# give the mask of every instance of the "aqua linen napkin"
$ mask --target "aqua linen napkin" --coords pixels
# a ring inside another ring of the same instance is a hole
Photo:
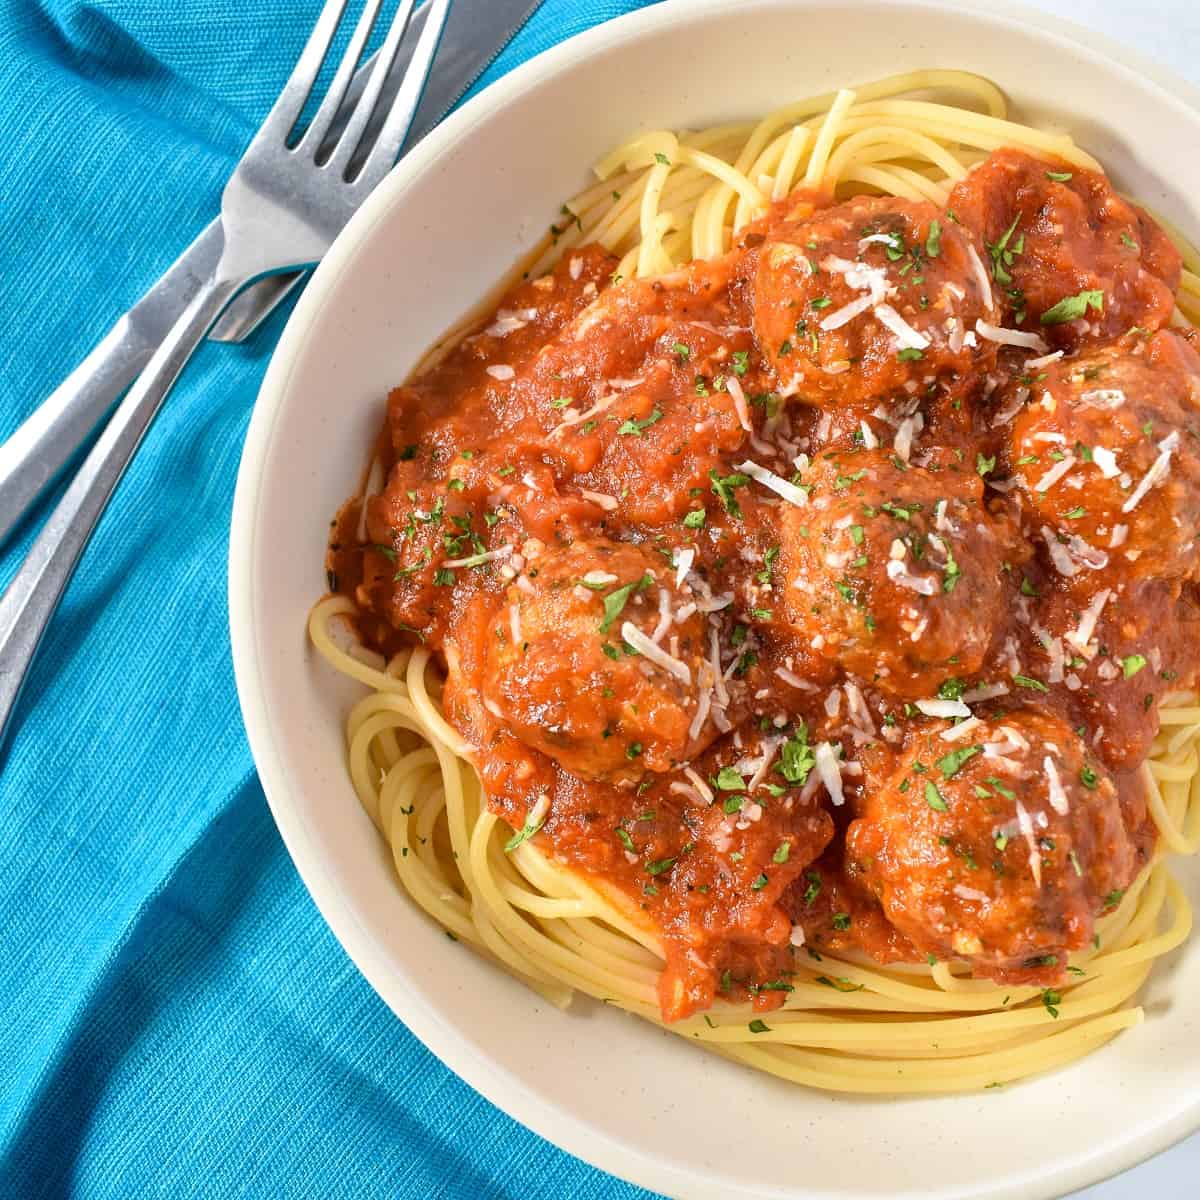
[[[435,1060],[384,1007],[342,952],[307,896],[274,829],[248,750],[235,695],[227,633],[226,552],[233,484],[250,411],[285,312],[244,347],[204,346],[154,426],[98,531],[54,621],[17,714],[0,781],[0,1197],[258,1197],[585,1198],[646,1196],[553,1148],[494,1109]],[[314,0],[0,0],[0,438],[28,414],[216,211],[222,182],[284,80],[321,4]],[[490,79],[585,27],[640,6],[638,0],[549,0],[488,73]],[[46,505],[0,561],[0,580],[8,581]]]

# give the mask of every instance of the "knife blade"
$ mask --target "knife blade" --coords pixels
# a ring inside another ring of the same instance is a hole
[[[201,282],[210,276],[220,257],[223,239],[219,220],[212,220],[153,285],[0,448],[0,546],[34,500],[68,464],[149,361],[156,347],[195,295]],[[428,133],[485,70],[539,6],[541,0],[456,0],[445,28],[429,83],[405,145],[405,150]],[[222,341],[241,341],[271,313],[304,276],[275,277],[255,285],[238,297],[210,336]],[[424,5],[414,15],[388,83],[393,94],[426,20]],[[369,63],[363,64],[350,87],[361,93]]]
[[[451,7],[432,71],[401,152],[401,157],[424,138],[451,110],[532,16],[542,0],[486,0],[477,6],[460,0]],[[306,276],[307,272],[270,277],[255,284],[235,299],[208,335],[211,340],[237,343],[245,339]],[[399,85],[425,21],[426,7],[422,6],[414,15],[385,86],[379,113],[384,115]],[[356,74],[348,92],[348,101],[330,130],[329,139],[336,140],[365,83],[370,60]],[[365,141],[370,144],[373,129],[369,127]]]

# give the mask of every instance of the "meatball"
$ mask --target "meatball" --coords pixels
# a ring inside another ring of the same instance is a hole
[[[1048,366],[1013,425],[1010,464],[1050,548],[1053,562],[1067,577],[1110,560],[1123,564],[1126,576],[1164,578],[1195,577],[1197,568],[1196,536],[1200,529],[1200,442],[1195,431],[1200,413],[1200,356],[1179,336],[1165,330],[1148,339],[1137,336]]]
[[[902,470],[880,451],[820,457],[804,477],[810,491],[806,508],[788,507],[781,513],[781,560],[787,585],[783,590],[788,622],[821,654],[892,694],[908,697],[928,696],[948,677],[978,671],[1005,613],[1002,561],[1020,561],[1009,522],[991,517],[983,505],[983,481],[973,473],[947,469],[937,473],[917,468]]]
[[[944,376],[966,377],[986,371],[994,360],[996,346],[975,336],[976,320],[994,315],[981,261],[967,236],[929,204],[892,199],[861,198],[821,212],[809,221],[780,225],[761,247],[754,284],[755,330],[765,357],[775,365],[782,394],[818,402],[829,396],[842,405],[897,393],[912,394]]]
[[[1123,821],[1116,785],[1103,766],[1087,756],[1083,743],[1059,717],[1030,710],[978,722],[967,736],[947,741],[934,731],[920,733],[893,778],[867,796],[861,817],[847,830],[847,865],[856,881],[878,899],[888,919],[924,954],[966,959],[978,975],[1010,980],[1038,967],[1064,971],[1067,953],[1090,942],[1096,917],[1116,903],[1138,869],[1138,854]]]
[[[627,544],[582,540],[541,557],[524,586],[512,585],[494,627],[483,686],[485,706],[522,742],[556,760],[562,767],[586,779],[629,783],[648,771],[664,772],[703,748],[715,735],[711,724],[692,732],[704,662],[707,621],[698,613],[672,622],[672,614],[685,602],[672,585],[670,569],[647,549]],[[670,661],[663,666],[628,645],[626,622],[651,638],[660,623],[669,626],[658,641]]]
[[[1044,333],[1054,344],[1065,347],[1112,338],[1135,326],[1154,331],[1169,321],[1181,272],[1181,256],[1163,232],[1142,210],[1119,197],[1102,174],[1004,149],[992,154],[953,189],[947,210],[984,240],[992,273],[1009,321]]]

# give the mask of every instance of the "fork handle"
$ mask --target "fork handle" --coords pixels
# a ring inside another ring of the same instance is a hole
[[[45,630],[100,517],[161,404],[199,343],[239,287],[234,281],[219,279],[210,281],[193,296],[115,412],[56,507],[0,601],[0,743],[1,747],[22,687]]]
[[[50,395],[22,423],[0,447],[0,546],[29,507],[76,455],[151,358],[155,350],[192,299],[215,272],[224,242],[219,221],[213,221],[183,252],[160,279],[116,324]]]

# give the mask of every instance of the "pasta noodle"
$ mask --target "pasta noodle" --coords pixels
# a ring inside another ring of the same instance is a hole
[[[1144,1019],[1136,996],[1156,962],[1188,938],[1193,916],[1167,858],[1200,851],[1200,697],[1180,693],[1160,704],[1161,729],[1141,772],[1158,838],[1158,852],[1112,913],[1100,920],[1094,947],[1072,957],[1070,981],[1054,991],[975,980],[954,963],[879,965],[858,954],[801,956],[782,1008],[758,1014],[747,1004],[718,1003],[711,1011],[664,1027],[728,1058],[804,1086],[857,1093],[938,1093],[992,1087],[1070,1063]],[[493,960],[560,1007],[577,991],[660,1024],[656,985],[664,954],[655,933],[623,896],[561,866],[528,839],[506,853],[512,830],[488,808],[462,740],[441,714],[439,675],[424,646],[403,651],[382,667],[338,635],[337,625],[356,614],[352,600],[334,595],[317,603],[308,619],[311,642],[328,665],[370,689],[346,719],[349,772],[360,802],[390,847],[398,879],[411,898],[454,938]],[[1099,165],[1065,136],[1010,121],[1002,94],[989,81],[958,71],[921,71],[788,105],[755,124],[730,124],[699,132],[646,132],[616,149],[596,166],[598,181],[564,206],[563,217],[522,268],[542,274],[572,247],[596,241],[621,259],[619,274],[649,276],[728,251],[739,230],[797,187],[822,188],[839,198],[868,191],[944,204],[950,189],[972,164],[998,146],[1012,146],[1096,170]],[[1200,259],[1181,241],[1186,263],[1177,305],[1182,319],[1200,320]],[[452,346],[470,322],[463,322],[418,369],[425,370]]]

